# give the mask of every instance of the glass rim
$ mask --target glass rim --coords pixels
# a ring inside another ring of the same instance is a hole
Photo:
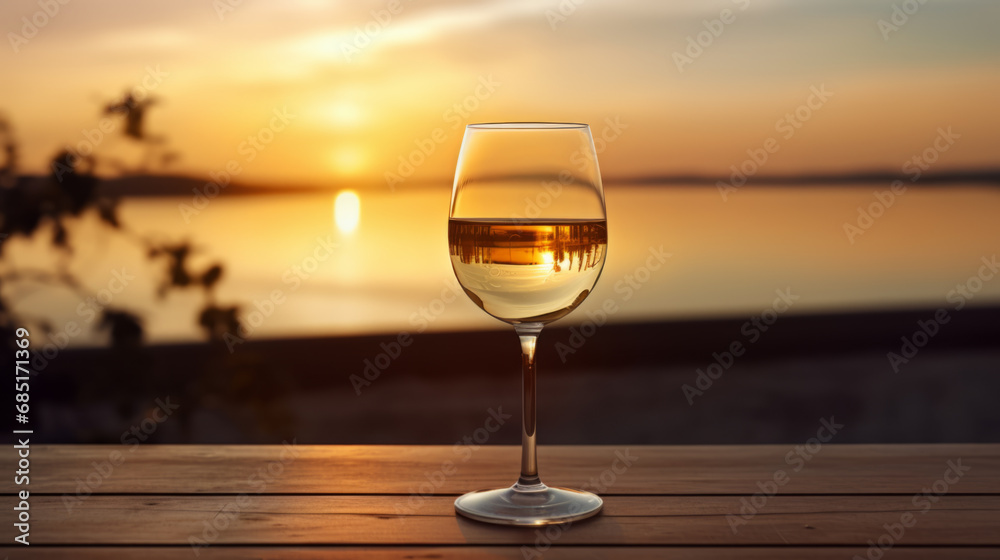
[[[540,130],[563,129],[585,129],[590,127],[587,123],[550,122],[494,122],[492,123],[476,123],[468,124],[466,128],[471,129],[496,130]]]

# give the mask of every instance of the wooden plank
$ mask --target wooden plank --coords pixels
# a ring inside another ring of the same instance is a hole
[[[448,560],[472,559],[523,560],[534,558],[541,560],[542,556],[525,555],[520,547],[498,546],[494,547],[391,547],[364,549],[355,547],[265,548],[239,547],[216,547],[200,550],[198,558],[209,560],[393,560],[402,558]],[[816,560],[846,560],[858,555],[864,558],[867,551],[863,548],[773,547],[634,547],[554,547],[544,553],[545,560],[661,560],[665,558],[676,560],[797,560],[805,558]],[[189,560],[194,557],[190,548],[167,547],[71,547],[59,548],[23,547],[17,551],[18,558],[42,560],[106,560],[110,558],[141,558],[145,560]],[[995,559],[1000,555],[1000,548],[903,548],[892,548],[891,555],[892,560]],[[12,551],[8,546],[0,554]]]
[[[457,495],[471,490],[510,485],[518,470],[519,448],[511,446],[486,446],[475,449],[447,446],[284,446],[81,445],[33,446],[30,453],[32,493],[235,493],[245,492],[323,494],[422,494]],[[972,468],[951,492],[964,493],[1000,493],[1000,444],[882,445],[827,445],[800,461],[793,445],[727,446],[542,446],[539,451],[542,479],[555,486],[588,487],[606,495],[649,494],[751,494],[781,470],[790,477],[781,494],[808,494],[915,493],[942,477],[950,460]],[[0,460],[0,471],[14,472],[15,455],[6,452]],[[0,480],[0,493],[14,493],[13,476]],[[616,454],[627,452],[638,459],[626,468]]]
[[[924,514],[910,496],[775,496],[768,499],[757,514],[734,530],[728,515],[740,513],[741,499],[728,496],[689,497],[614,496],[607,498],[604,512],[599,517],[564,527],[538,529],[501,527],[471,521],[455,516],[450,497],[428,497],[417,510],[408,511],[400,496],[183,496],[93,496],[67,509],[60,496],[36,496],[31,503],[31,540],[34,545],[56,544],[71,545],[99,544],[228,545],[520,545],[545,548],[551,545],[742,545],[765,546],[800,545],[866,545],[887,533],[886,526],[901,522],[905,513],[912,512],[916,521],[898,537],[888,537],[902,545],[1000,546],[1000,496],[944,496]],[[11,528],[15,514],[11,508],[0,510],[0,525]]]

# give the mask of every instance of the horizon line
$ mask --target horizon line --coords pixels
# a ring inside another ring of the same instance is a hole
[[[604,184],[653,187],[660,186],[719,186],[740,188],[747,186],[799,186],[844,184],[848,185],[901,182],[908,187],[937,186],[944,183],[979,184],[986,186],[1000,186],[1000,168],[994,167],[958,169],[926,173],[893,171],[876,169],[841,172],[817,172],[741,175],[742,182],[734,182],[735,174],[726,177],[692,172],[602,178]],[[212,180],[195,175],[142,173],[109,177],[98,177],[102,184],[119,195],[148,196],[187,193],[189,184],[209,184]],[[230,183],[225,189],[244,194],[258,194],[288,192],[315,192],[341,188],[374,189],[390,189],[385,183],[368,181],[364,182],[331,181],[326,185],[298,183],[283,187],[275,186],[277,181],[253,183]],[[454,179],[450,178],[409,180],[391,190],[419,187],[450,188]],[[46,180],[50,175],[24,174],[17,176],[17,182],[34,182]],[[128,183],[142,180],[155,181],[160,184],[142,187]],[[184,182],[182,186],[167,182]]]

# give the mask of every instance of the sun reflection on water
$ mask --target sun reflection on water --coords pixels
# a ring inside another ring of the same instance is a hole
[[[334,221],[337,228],[344,233],[351,233],[355,231],[359,225],[361,209],[359,196],[353,190],[343,190],[338,193],[334,201]]]

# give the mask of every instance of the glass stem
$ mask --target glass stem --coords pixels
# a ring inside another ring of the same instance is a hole
[[[535,355],[537,339],[543,327],[543,323],[522,323],[515,326],[515,330],[519,338],[522,352],[522,446],[521,473],[515,489],[519,487],[526,490],[538,487],[542,484],[538,475],[536,448],[537,433],[536,428],[536,393],[537,381]]]

